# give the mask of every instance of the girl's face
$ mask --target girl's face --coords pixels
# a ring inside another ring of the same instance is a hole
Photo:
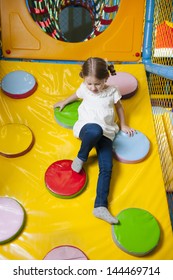
[[[96,94],[100,92],[104,89],[105,85],[107,79],[102,79],[100,80],[92,76],[88,76],[84,78],[84,81],[86,85],[89,90]]]

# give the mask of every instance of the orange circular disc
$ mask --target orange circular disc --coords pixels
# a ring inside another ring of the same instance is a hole
[[[0,127],[0,153],[2,156],[9,157],[15,157],[23,155],[27,153],[32,147],[34,143],[34,139],[33,134],[29,127],[25,125],[21,124],[10,123]]]

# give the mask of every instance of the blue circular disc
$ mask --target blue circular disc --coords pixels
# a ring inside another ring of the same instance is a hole
[[[33,75],[25,71],[19,70],[8,73],[2,80],[2,89],[5,94],[10,97],[18,99],[27,97],[34,93],[37,88],[37,83]]]
[[[134,163],[142,161],[147,155],[149,152],[150,147],[150,143],[148,139],[144,134],[139,131],[136,130],[136,132],[133,136],[129,136],[125,133],[121,131],[118,132],[113,141],[113,152],[117,160],[121,162],[128,163]]]

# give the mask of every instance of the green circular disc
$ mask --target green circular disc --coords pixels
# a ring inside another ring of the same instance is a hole
[[[119,224],[112,226],[112,232],[113,238],[118,247],[119,247],[124,251],[128,253],[133,255],[140,256],[145,255],[152,251],[158,244],[160,237],[160,228],[158,223],[154,216],[147,211],[143,209],[135,208],[131,208],[123,210],[115,217],[119,220]]]
[[[68,128],[73,128],[73,126],[77,120],[78,118],[78,108],[81,103],[81,101],[77,101],[70,103],[64,107],[62,111],[60,111],[58,107],[54,109],[54,115],[57,122],[62,126]]]

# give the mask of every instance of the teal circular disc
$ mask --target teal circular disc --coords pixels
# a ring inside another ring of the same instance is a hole
[[[60,109],[58,107],[54,109],[54,115],[57,122],[57,123],[66,128],[68,128],[72,129],[75,123],[78,119],[78,108],[81,103],[81,101],[76,101],[71,103],[70,103],[63,108],[64,109],[60,111]]]
[[[119,221],[119,224],[112,226],[112,231],[113,239],[119,248],[129,254],[137,256],[141,256],[145,255],[149,253],[157,246],[160,239],[160,228],[158,223],[154,216],[147,211],[143,209],[135,208],[129,208],[120,212],[116,217]]]

